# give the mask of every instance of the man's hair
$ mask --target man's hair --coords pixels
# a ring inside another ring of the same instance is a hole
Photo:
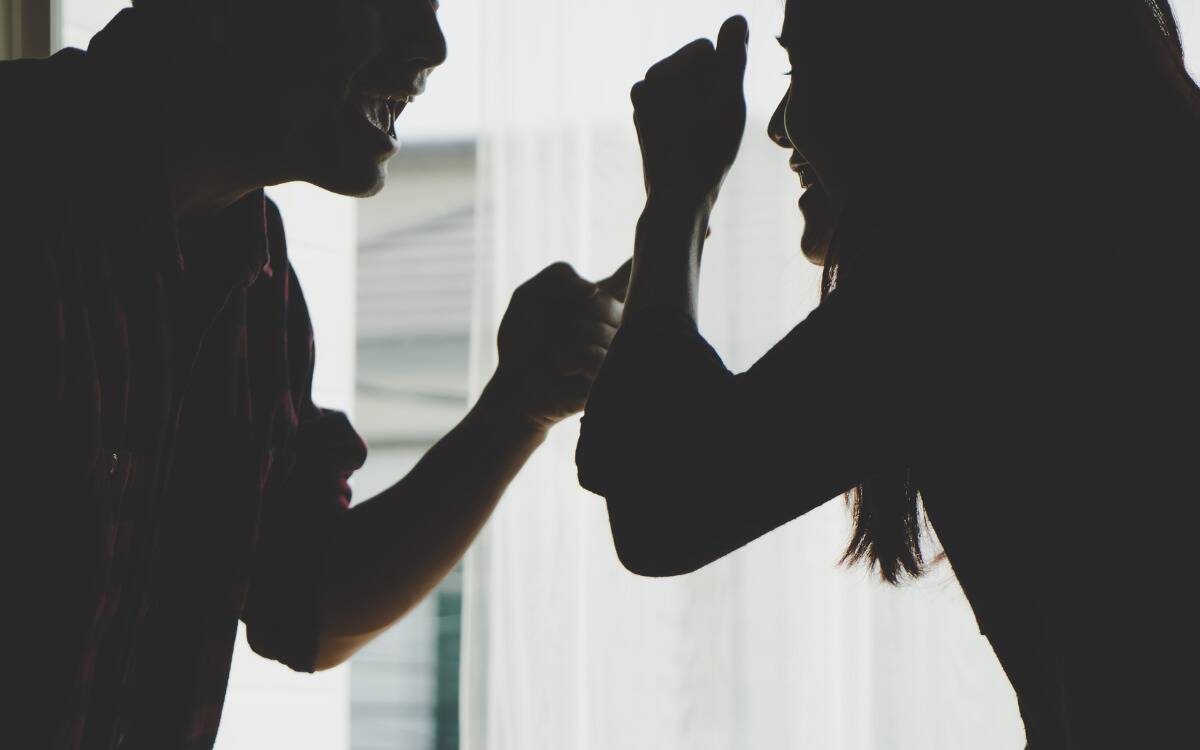
[[[150,11],[159,11],[169,9],[177,10],[183,6],[182,0],[130,0],[131,6],[136,9]]]

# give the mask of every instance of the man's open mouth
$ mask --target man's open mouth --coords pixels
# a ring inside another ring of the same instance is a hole
[[[384,96],[363,94],[360,99],[362,109],[367,120],[374,126],[392,139],[396,139],[395,124],[397,119],[409,103],[413,100],[413,96],[392,95]]]

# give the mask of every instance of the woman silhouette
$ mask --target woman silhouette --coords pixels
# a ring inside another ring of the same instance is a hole
[[[923,524],[931,524],[1017,694],[1030,748],[1166,747],[1188,723],[1183,683],[1196,667],[1190,620],[1196,527],[1195,273],[1200,242],[1200,92],[1185,70],[1178,32],[1166,0],[1094,2],[1007,0],[1001,4],[788,2],[781,42],[792,60],[791,86],[771,122],[770,137],[787,150],[804,187],[805,255],[825,268],[822,304],[746,373],[732,374],[695,328],[698,271],[712,207],[737,152],[746,118],[742,84],[749,30],[739,16],[726,21],[716,44],[700,39],[654,67],[632,91],[648,189],[624,319],[586,410],[577,459],[582,485],[606,498],[616,549],[629,570],[649,576],[680,575],[697,569],[837,496],[849,494],[855,524],[845,560],[867,562],[891,583],[919,574],[930,555],[920,547]]]

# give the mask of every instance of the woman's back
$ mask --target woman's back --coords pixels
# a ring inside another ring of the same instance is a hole
[[[1186,627],[1193,597],[1189,554],[1196,544],[1195,427],[1200,421],[1194,390],[1199,381],[1195,279],[1200,279],[1200,190],[1189,177],[1200,163],[1181,139],[1142,150],[1146,160],[1137,165],[1075,164],[1075,187],[1050,185],[1022,191],[1008,226],[985,220],[996,213],[979,202],[1012,199],[1000,192],[976,191],[941,223],[941,254],[919,271],[891,268],[886,277],[906,279],[917,314],[908,325],[912,391],[921,404],[911,412],[911,438],[920,443],[911,468],[928,519],[1017,692],[1032,748],[1165,746],[1186,716],[1179,684],[1198,667]]]

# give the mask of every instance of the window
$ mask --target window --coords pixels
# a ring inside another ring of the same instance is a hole
[[[468,407],[471,317],[475,263],[475,143],[470,140],[419,140],[405,149],[392,165],[393,179],[382,194],[361,204],[359,210],[359,242],[357,426],[371,445],[371,458],[356,478],[355,491],[364,500],[392,485],[465,414]],[[452,750],[458,747],[458,682],[461,611],[461,572],[456,571],[439,589],[406,618],[354,657],[351,667],[351,750]]]

